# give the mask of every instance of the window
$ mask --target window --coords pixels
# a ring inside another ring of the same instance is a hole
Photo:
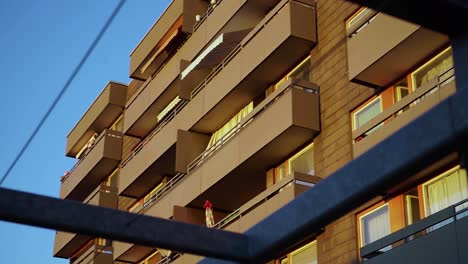
[[[395,102],[397,102],[399,101],[405,97],[410,93],[410,88],[409,88],[407,79],[405,76],[405,78],[396,84],[395,87],[394,92],[395,90]]]
[[[110,128],[112,130],[116,131],[123,132],[123,115],[120,115],[116,121],[114,122]]]
[[[274,177],[274,180],[267,181],[272,184],[276,183],[289,175],[293,172],[298,172],[311,175],[314,175],[315,171],[314,160],[314,148],[312,143],[301,150],[295,154],[290,158],[273,169],[273,175],[269,177]]]
[[[234,133],[234,128],[240,123],[242,119],[248,115],[253,109],[253,101],[252,101],[243,108],[226,123],[223,126],[213,133],[207,146],[207,149],[218,143],[221,144],[220,138],[221,139],[226,136],[231,134]]]
[[[415,223],[421,219],[420,212],[419,199],[418,195],[417,190],[414,190],[404,195],[405,199],[404,200],[405,203],[406,223],[408,225]]]
[[[389,208],[388,204],[385,204],[361,216],[359,220],[360,230],[360,237],[361,247],[366,245],[379,239],[389,234],[390,234],[390,223]]]
[[[307,58],[302,61],[294,68],[284,77],[274,85],[273,91],[269,90],[267,90],[267,95],[275,90],[276,90],[286,81],[291,78],[297,78],[305,80],[310,81],[310,56],[307,57]]]
[[[416,89],[421,86],[433,79],[440,77],[441,80],[447,79],[449,74],[454,74],[447,71],[453,68],[453,59],[452,52],[451,48],[447,48],[447,49],[423,65],[421,67],[411,74],[413,89]]]
[[[313,144],[311,144],[289,159],[289,165],[290,163],[289,170],[291,172],[299,172],[311,175],[314,175],[314,151]]]
[[[163,180],[154,188],[143,198],[143,202],[144,206],[148,206],[147,205],[156,194],[156,193],[164,187],[167,181],[167,178],[163,178]]]
[[[458,167],[455,167],[423,185],[424,202],[425,210],[425,215],[428,216],[456,203],[468,198],[468,187],[466,170],[462,170]]]
[[[313,241],[309,243],[294,251],[290,253],[285,257],[280,260],[280,264],[317,264],[317,241]]]
[[[412,224],[441,210],[464,200],[468,198],[468,178],[465,170],[457,166],[447,171],[424,183],[417,186],[405,193],[397,196],[389,200],[384,204],[377,205],[358,214],[357,217],[360,248],[404,227]],[[409,237],[410,240],[450,223],[452,220],[448,219],[430,227]],[[384,251],[391,249],[392,245],[381,250]]]
[[[160,259],[159,253],[157,249],[156,251],[147,257],[142,261],[138,264],[157,264]]]
[[[382,112],[382,106],[381,97],[379,96],[365,105],[354,113],[353,116],[353,129],[355,130],[359,128],[376,116],[380,113]],[[367,135],[373,132],[373,131],[378,128],[376,127],[365,134]]]
[[[117,183],[117,182],[115,178],[116,173],[117,175],[118,169],[118,168],[114,170],[107,178],[107,179],[101,184],[105,186],[116,187]]]

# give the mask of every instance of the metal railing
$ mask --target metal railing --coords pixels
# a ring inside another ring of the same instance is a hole
[[[309,87],[300,86],[298,83],[300,79],[293,79],[288,82],[278,90],[276,95],[271,95],[256,107],[235,126],[222,137],[215,142],[212,146],[208,148],[193,160],[188,166],[188,173],[203,163],[214,153],[218,150],[222,148],[228,141],[236,135],[254,119],[260,114],[267,109],[286,93],[288,91],[291,89],[297,89],[310,91],[318,94],[318,90],[314,90]]]
[[[370,259],[374,257],[389,251],[397,247],[401,246],[438,229],[445,225],[453,223],[458,220],[468,216],[468,198],[423,219],[398,231],[371,243],[361,248],[361,258]],[[385,248],[385,252],[381,250]]]
[[[291,186],[291,184],[296,184],[303,185],[304,181],[295,179],[293,173],[286,178],[276,184],[271,186],[261,193],[253,198],[249,201],[217,222],[212,228],[222,229],[235,221],[240,219],[259,206],[265,203],[270,200],[278,194],[283,188]],[[172,262],[176,259],[183,255],[183,253],[176,253],[160,260],[159,264],[168,264]]]
[[[94,256],[98,255],[99,254],[113,254],[113,248],[108,246],[98,245],[95,245],[91,246],[83,253],[76,259],[72,261],[69,262],[72,264],[89,264],[94,263]]]
[[[245,46],[272,20],[285,5],[289,3],[289,0],[284,0],[276,6],[269,14],[249,33],[247,35],[224,59],[221,63],[216,66],[213,70],[191,93],[191,99],[193,99],[200,91],[204,89],[213,78],[239,53],[243,48]]]
[[[117,131],[114,131],[109,129],[105,129],[96,139],[94,143],[89,149],[85,150],[85,152],[83,156],[77,161],[68,173],[61,178],[61,182],[64,183],[76,169],[89,154],[100,141],[106,136],[114,137],[118,138],[122,138],[122,133]]]
[[[455,72],[454,68],[451,68],[446,71],[442,73],[437,77],[431,80],[394,104],[383,112],[379,114],[372,119],[361,127],[353,131],[353,139],[355,143],[357,143],[368,135],[366,134],[375,128],[374,132],[379,128],[398,118],[406,109],[411,108],[415,106],[433,93],[441,88],[445,87],[445,85],[453,81],[455,77]]]
[[[141,208],[137,207],[139,209],[137,210],[129,210],[132,212],[139,213],[143,213],[143,212],[157,201],[166,194],[180,182],[186,175],[187,174],[182,173],[178,173],[167,182],[164,186],[151,196],[148,200],[141,204]]]
[[[182,41],[178,47],[173,53],[172,55],[175,55],[180,49],[190,38],[197,30],[201,25],[209,16],[215,9],[223,0],[217,0],[215,5],[213,6],[208,7],[207,11],[204,13],[200,20],[201,21],[196,22],[193,28],[193,32],[190,34],[188,34],[186,38]],[[136,99],[136,98],[140,96],[143,91],[148,85],[155,77],[164,67],[172,58],[173,57],[171,57],[164,62],[155,73],[153,73],[151,77],[146,80],[139,89],[139,91],[134,94],[129,100],[128,106],[130,106]]]
[[[117,194],[118,194],[117,188],[115,187],[110,186],[106,185],[99,185],[83,202],[83,203],[88,204],[97,196],[102,193]]]
[[[185,100],[181,100],[181,101],[165,115],[150,134],[136,146],[128,157],[123,161],[121,166],[123,167],[135,156],[140,152],[142,148],[174,118],[188,103],[189,102]]]
[[[193,32],[195,32],[200,26],[208,17],[215,9],[223,0],[216,0],[215,3],[211,4],[210,5],[205,13],[201,16],[200,20],[195,23],[193,27]]]
[[[347,29],[347,34],[348,38],[352,38],[353,37],[357,34],[364,28],[369,25],[372,21],[380,12],[378,12],[368,9],[369,15],[364,16],[364,18],[360,18],[363,20],[361,21],[357,21],[357,23],[355,27],[354,25],[348,28]],[[367,8],[361,11],[361,12],[365,11]]]

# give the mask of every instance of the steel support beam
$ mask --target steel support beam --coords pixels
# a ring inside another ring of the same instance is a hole
[[[412,22],[443,33],[450,34],[466,31],[466,18],[468,15],[468,1],[464,0],[379,0],[349,0],[351,1],[386,13]]]
[[[6,189],[0,187],[0,219],[8,221],[74,233],[123,241],[151,247],[157,247],[196,254],[205,255],[239,261],[244,261],[249,257],[247,236],[240,234],[183,223],[169,220],[84,204],[69,200],[64,200]]]

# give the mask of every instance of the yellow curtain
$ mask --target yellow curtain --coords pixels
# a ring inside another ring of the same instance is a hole
[[[243,108],[226,123],[212,135],[208,144],[207,149],[211,147],[216,144],[221,143],[219,140],[223,137],[229,134],[234,132],[234,128],[240,123],[242,119],[250,113],[253,109],[253,101],[247,105]]]
[[[438,180],[425,185],[427,195],[426,204],[426,216],[433,214],[443,209],[467,198],[468,198],[468,189],[467,176],[466,171],[461,169],[457,169],[457,170],[449,172],[444,176]]]

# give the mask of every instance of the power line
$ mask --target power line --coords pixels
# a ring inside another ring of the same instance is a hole
[[[0,180],[0,186],[1,186],[29,146],[37,134],[56,106],[75,78],[94,50],[97,45],[104,35],[123,6],[127,0],[120,0],[120,1],[95,38],[86,52],[83,57],[75,68],[70,76],[54,100],[51,105],[34,130],[13,161],[10,165],[5,173]]]

